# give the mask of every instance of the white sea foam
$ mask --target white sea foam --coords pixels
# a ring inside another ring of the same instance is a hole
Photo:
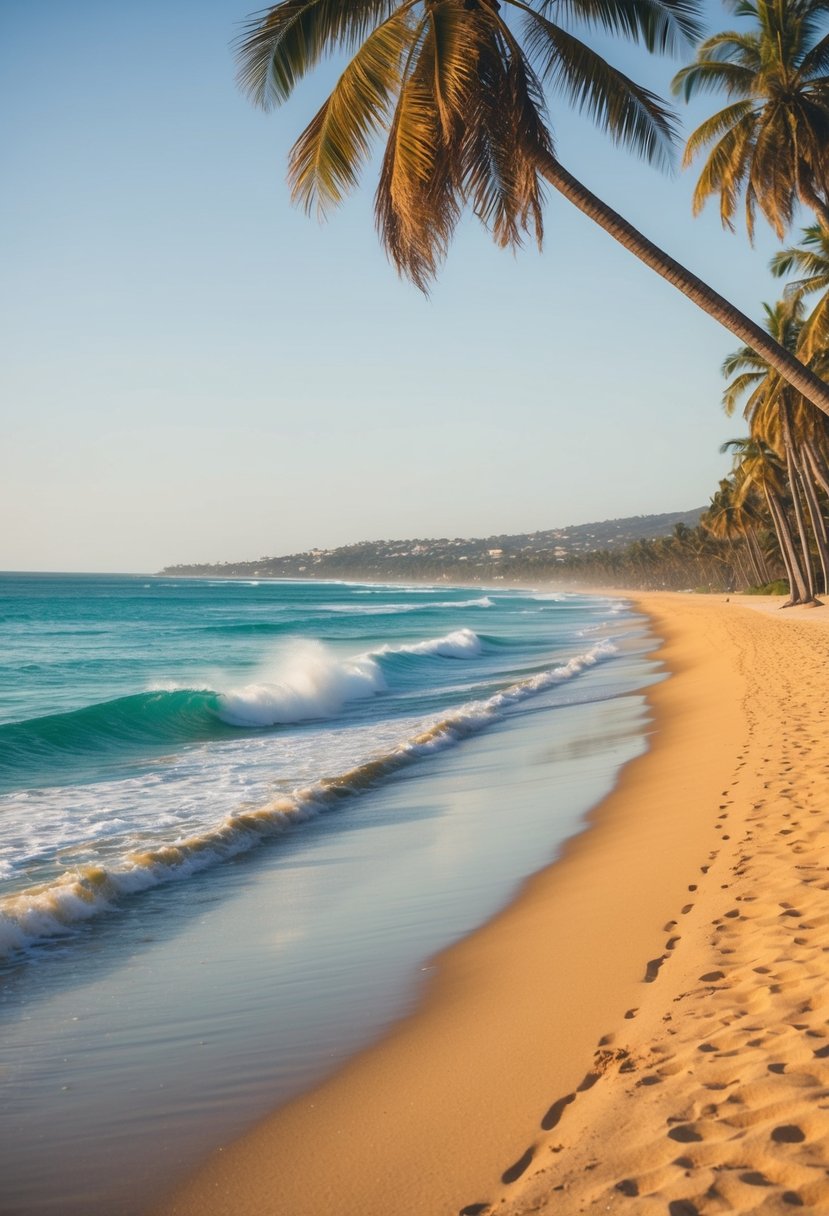
[[[167,843],[134,843],[127,853],[68,869],[57,878],[0,899],[0,960],[24,950],[39,941],[66,935],[76,925],[117,904],[120,899],[160,884],[180,879],[248,849],[292,823],[317,815],[342,800],[372,787],[414,761],[452,746],[501,718],[513,705],[570,679],[615,652],[616,647],[605,639],[563,664],[510,685],[487,699],[471,702],[444,716],[421,722],[410,736],[331,778],[322,778],[251,808],[250,803],[227,814],[220,822],[202,827]],[[464,629],[457,634],[470,636],[459,644],[469,644],[477,636]],[[352,679],[343,664],[337,679]],[[434,638],[433,644],[448,641]]]
[[[404,654],[457,659],[475,658],[484,649],[480,638],[472,629],[462,628],[443,636],[398,646],[387,644],[372,652],[345,659],[336,656],[320,642],[312,640],[298,640],[281,649],[270,668],[263,671],[260,678],[242,687],[219,693],[219,717],[227,724],[240,727],[267,727],[333,717],[341,713],[347,703],[369,697],[386,690],[386,681],[377,660],[384,655]]]
[[[462,628],[444,636],[399,646],[386,645],[370,653],[378,656],[394,654],[404,654],[461,659],[476,657],[482,653],[483,645],[480,637],[470,628]]]
[[[363,616],[380,615],[394,615],[427,611],[433,609],[482,608],[492,608],[495,602],[488,596],[484,596],[468,600],[436,601],[411,604],[385,604],[355,605],[351,603],[325,605],[320,608],[320,612],[329,612]]]
[[[217,691],[218,717],[231,726],[260,728],[334,717],[341,713],[348,702],[370,697],[388,688],[377,658],[395,654],[470,660],[482,653],[483,644],[479,636],[470,628],[462,628],[446,635],[397,646],[386,644],[373,651],[347,658],[337,656],[321,642],[310,639],[298,639],[279,648],[270,660],[264,663],[256,680],[237,688],[222,691],[220,676],[212,683],[182,685],[173,681],[155,681],[149,691]]]
[[[282,655],[272,676],[219,695],[219,717],[228,724],[243,727],[263,727],[331,717],[341,712],[347,702],[369,697],[386,689],[385,679],[377,663],[369,656],[343,660],[336,658],[319,642],[307,640],[292,644]]]

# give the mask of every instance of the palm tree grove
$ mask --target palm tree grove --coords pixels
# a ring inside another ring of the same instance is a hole
[[[699,0],[284,0],[252,18],[239,42],[240,84],[255,104],[266,109],[287,101],[299,80],[330,54],[345,56],[346,64],[329,96],[289,151],[288,178],[294,202],[324,218],[356,185],[377,144],[381,155],[374,207],[378,236],[396,270],[426,292],[441,268],[460,217],[469,209],[502,248],[518,247],[529,237],[543,244],[543,187],[549,186],[731,332],[740,345],[723,363],[725,410],[742,412],[749,435],[727,444],[734,461],[696,529],[678,526],[673,536],[567,561],[567,575],[640,587],[788,591],[788,604],[810,603],[829,591],[829,45],[826,4],[819,0],[740,0],[727,4],[736,26],[705,37]],[[783,243],[797,223],[805,224],[800,243],[780,250],[770,268],[785,283],[781,301],[765,307],[765,324],[752,320],[648,239],[570,173],[558,158],[550,107],[560,99],[592,119],[612,140],[656,166],[668,167],[679,140],[679,120],[667,102],[616,68],[589,44],[596,30],[642,45],[647,52],[688,56],[673,82],[674,94],[686,100],[707,95],[724,104],[692,131],[683,162],[700,170],[693,201],[695,213],[717,197],[723,225],[735,229],[740,214],[750,240],[760,217]]]

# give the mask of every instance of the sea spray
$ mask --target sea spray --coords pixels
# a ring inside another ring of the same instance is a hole
[[[281,658],[279,670],[273,679],[264,679],[228,693],[219,694],[217,715],[227,724],[240,727],[265,727],[331,717],[341,712],[348,702],[371,696],[387,688],[382,672],[369,655],[338,662],[319,641],[304,640],[296,642]]]

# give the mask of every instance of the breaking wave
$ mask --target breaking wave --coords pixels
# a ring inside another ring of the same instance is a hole
[[[255,809],[241,808],[198,834],[128,853],[113,863],[89,864],[65,871],[56,881],[33,887],[0,900],[0,960],[11,957],[38,942],[70,933],[74,926],[112,908],[125,897],[187,876],[245,851],[294,824],[331,809],[342,800],[372,788],[407,765],[449,748],[500,719],[511,707],[576,675],[617,651],[606,639],[561,665],[512,684],[487,699],[472,702],[439,719],[386,752],[336,776],[323,778]],[[373,671],[353,660],[328,680],[326,696],[368,695],[377,688]],[[218,693],[192,692],[143,693],[143,697],[159,697],[158,705],[178,707],[178,712],[201,714],[206,702],[216,714],[222,698]],[[266,712],[263,707],[269,695],[243,690],[224,698],[225,712],[241,715],[273,714],[274,700]],[[431,643],[461,648],[481,643],[471,631],[462,630]],[[295,713],[302,704],[303,688],[293,687],[281,705]],[[121,706],[121,721],[129,723],[133,709],[123,705],[137,699],[125,698],[109,705]],[[440,655],[440,649],[418,650],[408,647],[410,653]],[[307,704],[320,692],[309,686]],[[107,706],[77,712],[92,713]]]
[[[281,650],[279,656],[251,683],[225,691],[168,685],[67,712],[0,726],[0,792],[29,782],[39,786],[70,780],[90,759],[103,760],[141,754],[151,750],[227,737],[234,729],[261,729],[336,717],[352,702],[382,693],[387,687],[384,664],[391,674],[393,655],[459,659],[475,657],[482,652],[483,642],[471,629],[460,629],[444,636],[397,646],[386,645],[371,653],[349,658],[338,657],[320,642],[302,639]]]

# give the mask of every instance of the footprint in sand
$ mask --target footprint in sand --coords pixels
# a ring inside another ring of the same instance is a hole
[[[665,960],[665,955],[659,957],[648,961],[645,974],[643,981],[645,983],[651,983],[655,981],[658,975],[660,969]]]
[[[771,1133],[771,1140],[777,1143],[801,1143],[806,1139],[805,1134],[799,1126],[795,1125],[781,1125],[773,1129]]]
[[[682,1199],[670,1201],[668,1205],[668,1210],[669,1216],[700,1216],[699,1208],[695,1204],[689,1200]]]
[[[534,1146],[530,1146],[520,1158],[502,1174],[501,1179],[502,1183],[509,1184],[515,1181],[522,1176],[533,1160],[535,1152]]]
[[[557,1126],[567,1106],[575,1101],[576,1093],[574,1092],[566,1095],[552,1104],[544,1116],[541,1122],[541,1128],[546,1131],[550,1131]]]
[[[667,1134],[670,1139],[681,1143],[700,1142],[703,1138],[701,1134],[690,1124],[681,1124],[670,1129]]]
[[[615,1189],[627,1197],[637,1197],[639,1194],[639,1189],[635,1180],[627,1178],[622,1180],[615,1185]]]

